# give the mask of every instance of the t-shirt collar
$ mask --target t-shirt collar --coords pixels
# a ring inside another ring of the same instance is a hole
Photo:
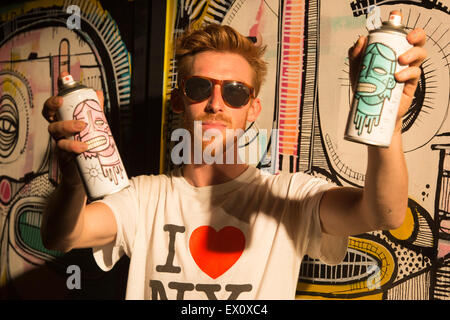
[[[247,185],[253,181],[256,177],[258,170],[257,168],[250,166],[236,178],[231,180],[224,183],[213,185],[200,187],[196,187],[190,184],[182,175],[181,165],[172,170],[171,174],[171,178],[175,186],[177,186],[182,192],[196,196],[215,196],[220,195],[231,192]]]

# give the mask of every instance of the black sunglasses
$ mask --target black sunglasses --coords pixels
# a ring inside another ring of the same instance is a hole
[[[215,85],[218,84],[221,86],[221,91],[222,97],[226,105],[233,108],[239,108],[244,106],[249,102],[250,98],[254,98],[254,88],[251,86],[243,82],[232,80],[221,80],[200,76],[190,76],[182,80],[181,85],[182,92],[191,103],[199,103],[209,98],[212,94]]]

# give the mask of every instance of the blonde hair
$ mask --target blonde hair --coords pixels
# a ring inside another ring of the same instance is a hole
[[[238,54],[245,58],[253,70],[254,74],[253,84],[255,91],[255,96],[258,94],[267,72],[267,64],[262,58],[267,46],[258,46],[244,36],[239,33],[231,27],[225,25],[209,24],[200,29],[194,30],[190,28],[177,40],[175,56],[178,64],[178,81],[181,81],[186,76],[190,75],[190,71],[192,58],[195,54],[206,51],[225,52]]]

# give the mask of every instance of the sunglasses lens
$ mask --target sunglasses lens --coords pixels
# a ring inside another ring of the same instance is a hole
[[[242,83],[236,82],[230,82],[224,84],[223,89],[223,97],[228,104],[234,107],[240,107],[245,105],[248,103],[250,96],[250,89]]]
[[[200,102],[206,99],[211,95],[212,85],[211,81],[207,79],[199,78],[194,78],[196,77],[188,79],[185,83],[184,88],[186,96],[191,100]]]

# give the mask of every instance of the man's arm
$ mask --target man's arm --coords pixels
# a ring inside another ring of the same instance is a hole
[[[354,235],[376,230],[396,229],[402,224],[407,209],[408,189],[408,178],[406,165],[402,150],[401,133],[394,133],[391,145],[388,149],[368,146],[368,162],[364,188],[340,187],[328,190],[323,196],[320,207],[320,215],[323,231],[328,234],[339,235]]]
[[[426,57],[426,52],[423,48],[425,41],[425,32],[421,29],[416,29],[408,34],[407,40],[415,46],[399,57],[399,63],[405,65],[410,64],[407,68],[396,74],[397,81],[405,83],[400,105],[395,129],[390,147],[384,148],[368,146],[368,161],[364,188],[340,187],[328,190],[323,196],[320,207],[320,216],[323,232],[334,235],[353,235],[376,230],[397,229],[403,222],[407,208],[408,192],[408,177],[406,163],[403,152],[401,130],[402,118],[411,104],[421,71],[419,67]],[[349,51],[352,82],[356,81],[355,71],[364,50],[366,39],[362,36]]]
[[[86,206],[86,196],[83,185],[73,186],[61,182],[57,187],[50,197],[46,208],[43,213],[43,218],[41,226],[41,234],[44,246],[48,249],[57,250],[67,252],[75,248],[84,248],[100,246],[114,241],[117,231],[116,221],[110,208],[106,205],[102,203],[93,203]]]
[[[57,142],[57,150],[58,162],[62,176],[61,182],[50,196],[46,208],[43,213],[43,218],[41,226],[41,237],[46,248],[66,252],[74,248],[80,248],[100,246],[114,241],[117,231],[116,221],[111,209],[105,203],[95,203],[86,205],[87,197],[75,163],[75,155],[87,150],[87,146],[84,142],[65,139],[84,129],[85,124],[80,121],[73,120],[69,121],[57,121],[57,111],[63,100],[59,97],[51,97],[45,102],[42,114],[49,122],[48,130],[50,134]],[[103,107],[103,94],[98,93],[100,102]]]

